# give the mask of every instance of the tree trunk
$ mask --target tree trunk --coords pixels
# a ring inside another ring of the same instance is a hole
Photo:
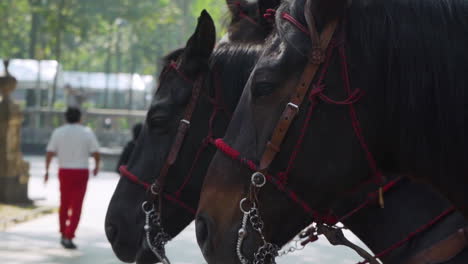
[[[31,24],[30,38],[29,53],[29,58],[34,59],[36,58],[36,54],[37,36],[39,25],[39,15],[36,9],[38,6],[38,4],[40,4],[38,0],[30,0],[29,3],[31,7],[31,17],[32,15]]]
[[[108,43],[107,56],[105,66],[106,80],[104,98],[104,108],[108,108],[109,106],[109,98],[110,74],[112,70],[112,64],[111,66],[112,60],[112,46],[113,36],[113,32],[111,32],[108,39]]]
[[[61,54],[62,50],[61,51],[62,41],[62,34],[64,30],[64,16],[63,11],[65,7],[66,1],[67,0],[60,0],[60,1],[57,12],[57,18],[58,16],[57,22],[56,39],[55,56],[58,63],[57,65],[56,72],[52,88],[52,93],[49,105],[51,109],[55,103],[56,99],[56,94],[58,82],[58,76],[60,69],[61,58]]]
[[[137,50],[135,37],[133,28],[131,28],[130,33],[130,56],[131,54],[130,72],[131,78],[129,90],[129,95],[128,110],[132,110],[136,108],[133,107],[134,96],[133,85],[134,85],[133,76],[136,72],[137,68],[137,65],[140,64],[140,58],[137,53]]]

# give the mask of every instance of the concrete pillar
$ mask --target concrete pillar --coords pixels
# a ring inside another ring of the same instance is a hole
[[[8,71],[8,60],[5,60],[5,76],[0,77],[0,91],[1,95],[0,110],[0,202],[7,203],[19,203],[23,204],[32,202],[28,198],[27,194],[29,177],[29,163],[23,160],[23,156],[21,152],[21,127],[24,117],[18,104],[14,103],[10,96],[17,85],[17,81]]]

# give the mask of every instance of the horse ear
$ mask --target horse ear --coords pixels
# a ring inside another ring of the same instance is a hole
[[[194,33],[187,42],[184,57],[190,61],[195,59],[196,60],[202,59],[207,61],[210,57],[215,45],[216,37],[216,31],[213,19],[211,17],[207,11],[203,10],[200,15],[196,29]]]

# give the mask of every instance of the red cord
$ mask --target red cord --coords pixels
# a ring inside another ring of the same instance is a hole
[[[293,191],[286,186],[281,183],[278,177],[274,177],[270,174],[266,174],[265,178],[281,191],[285,193],[287,196],[289,198],[301,207],[305,213],[309,214],[312,218],[317,219],[322,222],[330,225],[334,225],[338,222],[336,217],[335,217],[329,213],[325,214],[319,212],[314,210],[301,198]],[[255,171],[257,170],[257,165],[252,161],[248,159],[241,157],[240,153],[225,142],[220,138],[215,140],[215,144],[216,148],[232,159],[238,161],[247,166],[250,170]]]
[[[175,193],[175,196],[179,199],[182,192],[190,181],[195,168],[200,158],[202,153],[207,147],[209,143],[209,138],[206,138],[202,143],[199,148],[195,156],[194,160],[190,169],[182,184],[179,188]]]
[[[207,137],[203,141],[196,153],[194,160],[189,171],[187,175],[184,179],[182,183],[173,196],[167,193],[164,194],[164,197],[168,200],[173,202],[184,208],[194,215],[197,211],[185,203],[180,199],[182,191],[183,191],[192,178],[196,165],[197,165],[203,151],[207,148],[209,144],[214,144],[213,135],[213,129],[214,121],[218,113],[222,111],[230,118],[230,114],[228,108],[224,104],[222,97],[222,91],[218,73],[214,70],[213,70],[215,77],[215,94],[214,98],[208,97],[209,102],[212,104],[213,110],[209,120],[209,129]],[[120,174],[133,182],[142,186],[146,189],[149,189],[151,185],[150,184],[140,180],[137,176],[133,174],[129,171],[126,166],[122,166],[118,169],[122,173]],[[168,67],[176,70],[178,74],[188,82],[192,81],[178,69],[176,62],[172,62]]]
[[[133,182],[142,186],[147,190],[150,188],[151,184],[148,183],[140,180],[138,177],[129,171],[128,170],[126,166],[120,166],[119,170],[122,176],[128,179]],[[164,194],[164,198],[167,200],[177,204],[181,207],[185,209],[189,212],[195,215],[196,211],[196,210],[179,199],[169,194],[165,193]]]
[[[282,18],[288,21],[298,28],[299,30],[308,35],[310,35],[310,34],[307,28],[304,26],[302,24],[289,14],[285,12],[284,11],[281,15]]]
[[[142,186],[146,189],[149,189],[151,185],[151,184],[145,182],[140,180],[140,179],[129,171],[128,172],[127,166],[120,166],[119,169],[121,176],[123,176],[125,177],[131,181]]]
[[[450,207],[450,208],[443,212],[439,215],[437,216],[428,223],[419,228],[415,231],[410,233],[408,236],[401,240],[384,250],[374,256],[374,258],[379,258],[383,257],[387,255],[392,251],[400,247],[404,244],[408,242],[417,235],[425,231],[436,224],[437,223],[442,220],[442,219],[455,211],[455,207]],[[359,264],[367,264],[369,263],[367,260],[362,262],[356,263]]]
[[[244,12],[242,5],[242,3],[238,1],[236,1],[235,4],[236,5],[238,9],[239,15],[241,18],[245,19],[254,25],[258,26],[258,23]]]
[[[293,167],[302,145],[306,132],[309,127],[313,112],[318,102],[317,103],[316,97],[321,95],[324,89],[323,81],[325,77],[331,60],[333,48],[334,47],[330,46],[327,51],[327,56],[318,79],[317,83],[312,86],[314,87],[310,93],[309,97],[310,105],[303,125],[301,129],[299,137],[295,145],[291,155],[288,163],[287,168],[284,172],[279,173],[281,181],[283,185],[287,184],[288,177]]]
[[[265,13],[264,15],[263,13],[263,17],[271,22],[275,22],[274,21],[276,14],[276,10],[274,9],[267,9]]]
[[[179,68],[176,62],[174,61],[172,61],[169,65],[169,67],[173,69],[187,82],[193,85],[195,83],[194,80],[193,80],[183,73]]]

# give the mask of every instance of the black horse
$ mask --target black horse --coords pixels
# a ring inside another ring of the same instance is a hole
[[[126,171],[138,177],[138,181],[151,183],[155,180],[164,164],[173,141],[181,118],[188,103],[194,86],[192,80],[203,80],[202,94],[195,110],[191,129],[180,152],[180,158],[170,171],[164,192],[169,195],[163,202],[162,224],[170,237],[174,237],[193,220],[198,201],[202,180],[215,149],[208,147],[209,131],[216,135],[223,135],[232,111],[235,107],[259,52],[255,44],[222,43],[213,51],[215,36],[215,30],[213,22],[207,13],[202,13],[196,30],[184,49],[178,50],[168,55],[164,61],[165,69],[160,77],[160,84],[148,113],[145,126],[130,160]],[[145,218],[141,206],[147,197],[144,190],[138,185],[126,178],[121,178],[109,206],[106,221],[106,233],[116,255],[123,261],[131,262],[136,259],[140,263],[151,263],[156,261],[145,240],[144,232]],[[257,9],[262,10],[275,7],[278,3],[270,0],[259,0]],[[272,26],[256,27],[256,33],[251,42],[258,42],[258,34],[265,35],[261,30],[270,30]],[[233,19],[231,32],[242,31],[243,27],[237,24],[243,20]],[[259,10],[257,16],[259,25],[266,25],[262,17]],[[211,121],[208,116],[216,110],[216,117]],[[248,22],[244,27],[253,27]]]
[[[449,1],[421,0],[410,1],[392,0],[385,1],[369,0],[346,1],[313,1],[309,11],[314,14],[316,26],[325,32],[332,22],[341,19],[330,48],[328,67],[322,67],[303,105],[290,104],[295,87],[310,59],[322,61],[322,54],[311,53],[310,24],[304,13],[305,0],[290,0],[283,3],[276,16],[276,30],[269,38],[245,89],[223,141],[219,141],[219,147],[224,152],[215,155],[206,177],[200,201],[197,222],[197,235],[206,258],[213,263],[237,263],[234,249],[243,214],[239,210],[239,202],[245,197],[244,210],[259,209],[252,214],[258,222],[258,210],[264,222],[263,234],[266,240],[281,245],[301,229],[297,219],[307,219],[308,214],[304,213],[305,204],[314,211],[315,220],[325,223],[332,207],[351,189],[360,186],[370,178],[375,179],[376,188],[385,183],[384,173],[405,174],[428,181],[462,210],[466,207],[466,161],[468,150],[465,139],[466,93],[468,58],[465,48],[468,44],[468,2],[456,0]],[[268,143],[279,120],[287,112],[299,111],[281,146]],[[265,149],[277,154],[268,171],[253,175],[263,160]],[[251,253],[260,245],[261,236],[250,236],[244,241]],[[266,184],[260,191],[266,172],[268,181],[276,184]],[[281,193],[293,190],[288,196]]]

